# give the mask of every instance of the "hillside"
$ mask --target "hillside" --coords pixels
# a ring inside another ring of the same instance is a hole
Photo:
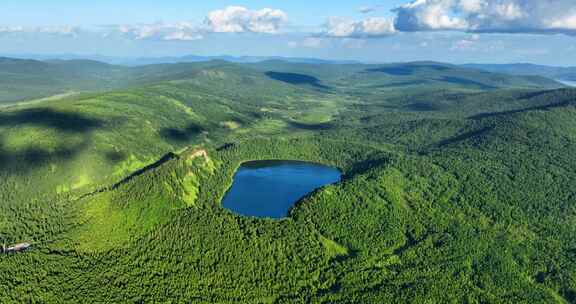
[[[258,135],[265,136],[286,134],[299,135],[310,134],[344,125],[356,115],[370,112],[383,115],[401,112],[411,116],[425,114],[432,117],[473,115],[483,111],[512,110],[545,101],[534,101],[530,98],[522,98],[522,92],[483,93],[475,84],[454,85],[440,82],[416,87],[407,92],[385,85],[394,77],[388,76],[366,76],[366,66],[323,66],[324,70],[314,65],[270,62],[248,67],[224,62],[150,66],[131,68],[130,85],[135,88],[99,93],[88,93],[16,106],[0,110],[0,160],[4,165],[0,172],[8,180],[15,178],[36,184],[37,192],[61,193],[101,184],[119,178],[140,167],[153,162],[165,154],[192,144],[209,143],[213,146]],[[430,68],[417,65],[416,69],[419,79]],[[47,181],[46,186],[37,184],[32,175]],[[58,182],[43,178],[50,175],[60,176]],[[383,90],[373,90],[373,83],[382,83]],[[429,93],[438,86],[445,87],[441,93]],[[443,70],[444,75],[456,72]],[[478,92],[468,95],[463,92]]]
[[[528,64],[467,64],[462,67],[477,69],[495,73],[501,73],[513,75],[521,75],[525,76],[532,75],[545,77],[550,79],[554,79],[569,82],[576,82],[576,67],[557,67],[540,65]]]
[[[271,71],[278,70],[295,74],[309,75],[340,87],[351,89],[349,84],[358,82],[362,89],[382,90],[417,89],[425,88],[431,89],[492,90],[506,88],[560,88],[561,84],[543,77],[519,76],[513,76],[495,73],[488,73],[468,68],[460,67],[453,65],[434,62],[418,62],[378,65],[351,64],[341,65],[324,65],[300,63],[288,63],[281,61],[267,61],[251,65],[263,71]]]
[[[73,66],[81,74],[96,70],[125,80],[116,89],[99,88],[94,92],[15,105],[0,110],[0,243],[30,242],[31,251],[0,256],[0,303],[38,302],[80,303],[85,302],[302,303],[473,302],[570,303],[576,301],[575,226],[576,91],[544,78],[506,76],[430,62],[390,65],[325,65],[271,61],[249,64],[216,61],[120,68],[96,63],[53,62],[40,64]],[[241,217],[219,206],[241,162],[270,159],[306,160],[334,166],[343,172],[343,182],[322,188],[297,203],[286,220],[275,220]],[[30,62],[34,71],[40,62]],[[19,69],[13,73],[33,74]]]
[[[23,100],[27,100],[48,97],[54,95],[72,92],[104,89],[114,87],[119,73],[122,72],[120,68],[97,62],[84,60],[62,61],[51,61],[47,62],[31,60],[27,60],[4,58],[0,58],[0,104],[12,103]]]
[[[65,94],[84,92],[94,92],[142,86],[158,82],[192,78],[205,69],[226,69],[239,75],[243,73],[254,73],[253,69],[265,73],[267,77],[293,84],[296,76],[296,84],[304,85],[308,82],[327,81],[337,87],[347,87],[351,81],[358,81],[377,90],[406,88],[413,89],[448,87],[469,90],[492,90],[498,88],[557,88],[563,85],[544,78],[528,76],[509,76],[481,73],[474,69],[469,69],[438,63],[411,63],[391,65],[333,64],[307,62],[303,63],[292,63],[278,60],[243,64],[220,60],[201,62],[143,65],[135,67],[114,65],[88,60],[50,60],[44,61],[4,58],[0,58],[0,105],[9,104]]]
[[[410,302],[433,296],[438,301],[458,301],[464,299],[522,301],[554,302],[560,299],[573,300],[574,283],[565,279],[574,276],[575,265],[569,255],[575,243],[572,224],[573,189],[564,187],[575,179],[571,150],[575,148],[574,125],[569,117],[575,113],[574,104],[570,104],[545,110],[530,110],[480,119],[470,118],[469,126],[493,127],[492,131],[477,134],[458,141],[440,142],[425,155],[405,155],[342,142],[321,139],[265,140],[248,141],[223,151],[209,150],[209,158],[191,157],[193,149],[117,187],[86,197],[75,203],[77,215],[71,218],[83,224],[63,234],[58,242],[39,245],[45,249],[29,253],[37,262],[24,262],[25,254],[4,260],[2,273],[14,273],[16,266],[40,267],[49,273],[65,265],[83,273],[83,277],[72,277],[74,272],[63,271],[50,276],[56,285],[36,277],[25,286],[57,286],[56,294],[66,295],[66,301],[96,300],[105,301],[181,299],[195,299],[199,302],[354,302],[395,301]],[[336,165],[344,169],[347,181],[317,193],[303,201],[292,212],[290,221],[269,221],[240,217],[223,210],[217,204],[236,165],[245,159],[267,159],[276,157],[302,159]],[[62,251],[75,253],[55,260],[44,253]],[[537,148],[543,138],[553,154],[544,154]],[[345,248],[345,253],[333,253],[326,242]],[[138,290],[147,285],[155,286],[154,291],[144,296]],[[500,150],[498,141],[513,141],[509,149]],[[98,288],[110,279],[114,290]],[[553,130],[546,126],[553,121],[560,121]],[[358,164],[371,162],[368,171]],[[51,299],[49,294],[37,293],[40,298]],[[522,135],[528,130],[534,137],[528,138]],[[178,269],[177,275],[164,269]],[[519,152],[527,162],[515,157]]]

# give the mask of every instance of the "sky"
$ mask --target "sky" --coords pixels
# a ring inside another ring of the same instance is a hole
[[[309,57],[340,60],[357,60],[367,62],[391,62],[429,60],[457,63],[502,63],[523,62],[576,67],[576,0],[392,0],[387,1],[355,0],[337,1],[315,0],[266,1],[258,0],[237,1],[147,0],[106,0],[92,1],[70,0],[3,0],[0,4],[0,55],[97,55],[123,57],[152,57],[192,55],[213,56],[219,55]]]

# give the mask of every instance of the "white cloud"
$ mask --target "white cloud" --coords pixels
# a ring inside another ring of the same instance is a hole
[[[281,10],[268,8],[257,10],[250,10],[244,7],[236,6],[230,6],[224,9],[211,11],[205,21],[206,30],[211,32],[224,33],[240,33],[244,32],[263,33],[277,33],[282,25],[286,23],[288,19],[287,14]]]
[[[560,18],[547,20],[548,27],[560,29],[561,28],[566,28],[571,29],[576,31],[576,12],[572,13],[574,14],[564,16]]]
[[[450,48],[450,50],[455,51],[475,51],[478,49],[477,47],[480,41],[481,36],[477,34],[473,34],[466,37],[464,37],[466,38],[455,41]]]
[[[474,32],[511,33],[555,33],[576,34],[576,0],[556,0],[552,1],[536,0],[415,0],[394,10],[397,15],[395,25],[398,31],[421,31],[450,30]]]
[[[158,40],[173,41],[175,40],[186,41],[199,40],[204,38],[200,30],[191,23],[183,22],[172,24],[167,24],[159,22],[158,23],[133,25],[123,25],[118,27],[117,31],[121,33],[125,37],[136,40]]]
[[[374,12],[377,8],[378,7],[372,6],[363,6],[358,8],[358,11],[363,14],[366,14]]]
[[[300,41],[292,41],[288,42],[288,46],[292,48],[313,48],[317,49],[319,48],[323,48],[327,46],[327,42],[326,39],[321,38],[317,37],[308,37]]]
[[[76,37],[81,32],[80,28],[72,26],[48,26],[46,27],[39,27],[34,30],[39,33],[50,34]]]
[[[188,41],[199,40],[212,33],[241,33],[245,32],[260,33],[277,33],[282,25],[287,22],[287,16],[283,11],[269,8],[253,11],[243,7],[235,6],[231,6],[224,9],[210,12],[206,18],[203,24],[194,24],[190,22],[181,22],[169,24],[160,22],[151,24],[142,24],[117,26],[115,30],[125,37],[136,40]]]
[[[24,28],[20,26],[0,26],[0,33],[3,34],[9,34],[13,33],[24,32]]]
[[[461,6],[464,11],[471,12],[480,12],[482,9],[483,4],[483,0],[461,0],[460,3]]]
[[[182,31],[177,31],[175,32],[169,33],[164,36],[162,40],[171,41],[189,41],[200,40],[204,38],[205,37],[199,34]]]
[[[358,8],[358,12],[362,13],[363,14],[367,14],[372,13],[379,10],[384,8],[385,6],[381,4],[377,4],[379,5],[366,6],[362,6]]]
[[[473,33],[475,34],[460,35],[462,34],[453,34],[452,37],[447,37],[446,41],[450,43],[446,46],[448,50],[455,52],[463,52],[486,53],[484,54],[491,53],[509,50],[511,51],[517,49],[517,48],[511,45],[507,44],[507,41],[498,39],[491,38],[481,35]]]
[[[81,31],[81,29],[77,27],[69,26],[50,26],[34,27],[12,26],[0,26],[0,34],[43,34],[63,36],[73,37],[77,37]]]
[[[393,20],[385,18],[370,18],[360,21],[356,21],[350,18],[335,17],[331,17],[326,24],[324,34],[325,36],[337,38],[372,38],[390,36],[396,33]]]
[[[561,33],[576,36],[576,0],[411,0],[405,4],[395,9],[392,17],[365,17],[359,20],[340,17],[331,17],[325,24],[322,32],[301,41],[288,42],[291,47],[317,48],[325,47],[331,43],[327,38],[367,40],[374,38],[388,37],[403,32],[456,31],[471,33],[528,33],[551,34]],[[116,35],[136,40],[189,41],[202,39],[212,33],[263,33],[270,34],[279,33],[288,22],[288,16],[283,10],[268,8],[253,10],[240,6],[230,6],[225,8],[209,12],[204,21],[188,22],[138,24],[107,27],[82,29],[72,26],[25,27],[17,26],[0,26],[0,35],[28,35],[37,34],[76,37],[84,33],[96,33],[106,37]],[[358,8],[359,13],[369,14],[384,8],[384,3]],[[464,49],[476,41],[472,39],[463,39],[454,44],[453,49]],[[297,31],[310,33],[316,30],[291,27]]]
[[[469,37],[471,38],[462,39],[455,42],[453,44],[450,49],[450,50],[455,51],[466,51],[477,50],[477,44],[478,40],[474,37]]]
[[[396,9],[397,16],[395,25],[399,30],[404,31],[435,30],[464,30],[468,28],[468,22],[464,19],[455,14],[452,14],[452,7],[454,4],[455,0],[418,0],[404,5]]]

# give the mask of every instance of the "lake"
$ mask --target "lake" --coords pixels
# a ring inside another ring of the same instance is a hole
[[[243,163],[235,174],[233,183],[222,202],[222,206],[240,215],[270,218],[282,218],[287,216],[291,207],[301,199],[315,190],[326,185],[337,183],[341,180],[341,172],[335,168],[313,163],[298,161],[288,161],[269,160],[265,161],[254,161]]]

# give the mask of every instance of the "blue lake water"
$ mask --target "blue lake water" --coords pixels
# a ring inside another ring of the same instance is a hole
[[[338,169],[314,163],[295,161],[281,161],[271,160],[269,161],[255,161],[243,163],[236,173],[231,187],[222,202],[222,206],[238,214],[248,216],[274,218],[282,218],[287,216],[290,209],[293,205],[308,194],[323,186],[336,183],[341,180],[341,173]]]

